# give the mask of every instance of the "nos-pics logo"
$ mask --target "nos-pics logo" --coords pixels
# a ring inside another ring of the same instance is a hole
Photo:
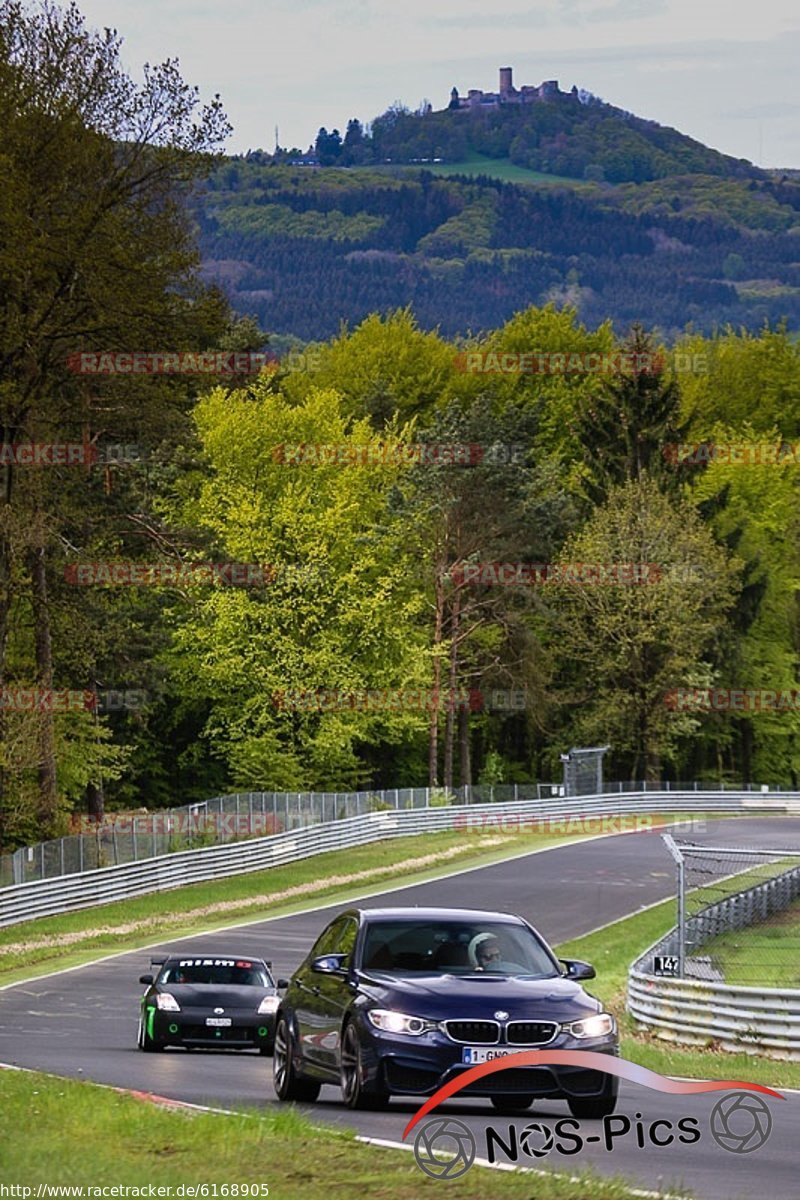
[[[552,1123],[533,1121],[520,1128],[511,1124],[501,1131],[490,1125],[483,1130],[485,1141],[484,1159],[491,1164],[500,1161],[513,1162],[542,1160],[553,1152],[565,1156],[576,1155],[589,1143],[598,1143],[607,1151],[612,1151],[619,1141],[643,1151],[650,1146],[665,1147],[674,1145],[680,1148],[699,1142],[702,1134],[698,1117],[682,1117],[676,1121],[665,1119],[642,1121],[642,1114],[637,1112],[634,1120],[623,1114],[604,1116],[599,1127],[601,1132],[584,1133],[577,1119],[565,1118]],[[415,1160],[424,1173],[436,1179],[455,1179],[465,1174],[475,1162],[478,1147],[475,1134],[466,1124],[454,1118],[440,1116],[427,1121],[419,1127],[414,1144]],[[748,1154],[761,1148],[769,1138],[772,1128],[772,1116],[764,1099],[749,1092],[733,1092],[716,1102],[709,1118],[709,1129],[716,1144],[730,1153]]]
[[[463,1070],[425,1101],[403,1130],[404,1140],[416,1128],[414,1151],[419,1167],[434,1178],[457,1178],[468,1170],[476,1159],[477,1145],[473,1133],[461,1120],[432,1114],[440,1105],[475,1083],[485,1090],[488,1078],[518,1067],[576,1067],[621,1079],[673,1097],[725,1092],[710,1114],[710,1133],[717,1146],[731,1153],[747,1154],[759,1149],[771,1134],[772,1118],[763,1096],[783,1100],[781,1093],[761,1084],[731,1080],[675,1080],[625,1059],[593,1051],[551,1050],[525,1050]],[[607,1113],[599,1124],[593,1122],[590,1133],[584,1133],[577,1119],[565,1118],[551,1125],[533,1121],[519,1133],[512,1125],[505,1134],[488,1125],[485,1130],[487,1159],[493,1163],[498,1147],[512,1163],[522,1154],[529,1159],[540,1159],[552,1153],[575,1155],[592,1142],[610,1152],[621,1139],[638,1150],[687,1146],[699,1141],[702,1136],[698,1117],[644,1121],[640,1112],[633,1119],[623,1114]]]

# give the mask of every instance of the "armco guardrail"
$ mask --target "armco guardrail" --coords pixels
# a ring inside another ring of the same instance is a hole
[[[687,1045],[705,1045],[713,1042],[730,1051],[761,1053],[773,1057],[800,1061],[800,991],[736,986],[691,979],[658,978],[633,969],[629,973],[628,1009],[637,1020],[658,1031],[661,1036]]]
[[[606,815],[646,813],[667,817],[684,812],[797,811],[800,798],[797,793],[770,793],[768,798],[756,793],[685,792],[635,793],[617,797],[602,795],[563,799],[379,811],[242,842],[179,852],[168,855],[0,889],[0,927],[37,917],[57,914],[153,892],[290,863],[329,850],[349,848],[392,837],[401,837],[451,829],[472,833],[563,820],[563,833],[578,832],[576,821],[588,832],[611,832],[621,827],[603,820]]]
[[[647,950],[630,968],[628,982],[628,1010],[637,1021],[657,1032],[659,1036],[690,1045],[716,1043],[728,1050],[760,1052],[772,1057],[800,1060],[800,990],[740,986],[713,979],[693,977],[676,978],[652,974],[653,958],[666,955],[679,956],[679,933],[677,927]],[[730,895],[686,919],[686,941],[695,948],[725,932],[741,929],[784,909],[800,897],[800,867],[794,867],[771,879]],[[707,969],[706,964],[686,959],[686,969],[697,976]]]
[[[145,860],[156,856],[286,832],[333,820],[344,819],[383,809],[401,810],[432,807],[448,799],[457,804],[507,803],[512,801],[565,799],[564,784],[475,785],[451,790],[421,787],[352,793],[296,793],[250,792],[229,794],[171,809],[118,814],[111,811],[100,824],[85,816],[72,818],[81,822],[84,831],[21,848],[9,855],[0,855],[0,888],[7,886]],[[609,781],[602,788],[602,794],[617,795],[644,792],[726,792],[727,784]],[[769,794],[768,786],[752,784],[745,788],[731,790]]]

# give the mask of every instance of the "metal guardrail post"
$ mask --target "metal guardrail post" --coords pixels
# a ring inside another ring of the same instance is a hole
[[[678,977],[683,978],[685,974],[686,942],[685,882],[685,864],[682,858],[678,863],[678,871],[677,875],[678,883]]]
[[[677,867],[677,927],[678,939],[679,977],[683,979],[685,972],[686,944],[685,880],[685,864],[684,857],[673,837],[669,834],[662,834],[662,839],[666,847]]]

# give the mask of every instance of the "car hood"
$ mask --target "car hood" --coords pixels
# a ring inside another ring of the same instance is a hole
[[[220,1007],[226,1010],[243,1009],[252,1010],[257,1009],[264,997],[277,994],[275,989],[246,986],[203,984],[160,984],[157,991],[170,993],[182,1008],[211,1008]]]
[[[457,1019],[493,1019],[497,1010],[508,1012],[510,1019],[551,1019],[559,1021],[575,1020],[600,1011],[603,1006],[576,983],[561,977],[542,979],[520,976],[494,976],[487,974],[459,976],[435,974],[423,974],[402,977],[370,971],[361,974],[359,980],[360,990],[377,1004],[434,1020]]]

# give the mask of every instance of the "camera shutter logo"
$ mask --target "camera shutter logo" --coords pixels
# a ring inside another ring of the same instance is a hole
[[[761,1148],[769,1138],[772,1128],[772,1117],[768,1106],[759,1096],[746,1092],[732,1092],[717,1102],[710,1115],[710,1129],[713,1137],[719,1146],[732,1153],[741,1154],[750,1153]]]
[[[532,1122],[524,1127],[520,1136],[520,1144],[523,1151],[531,1157],[540,1158],[547,1156],[553,1147],[554,1143],[553,1131],[547,1125],[537,1122]]]
[[[470,1129],[460,1121],[445,1117],[428,1120],[420,1128],[414,1141],[414,1156],[419,1167],[429,1176],[439,1179],[455,1179],[465,1174],[473,1164],[476,1153],[476,1141]]]

